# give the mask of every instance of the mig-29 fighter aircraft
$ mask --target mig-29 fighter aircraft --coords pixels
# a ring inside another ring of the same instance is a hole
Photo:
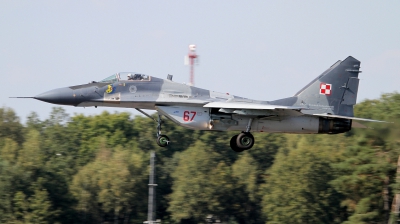
[[[197,130],[232,131],[240,132],[231,138],[230,145],[235,152],[251,149],[255,141],[250,131],[305,134],[335,134],[350,131],[352,127],[363,126],[353,120],[381,122],[374,120],[354,117],[353,107],[356,103],[359,82],[358,75],[360,71],[360,61],[350,56],[343,61],[337,62],[299,91],[294,96],[272,101],[259,101],[212,91],[184,84],[173,82],[170,74],[166,80],[142,74],[125,72],[113,75],[98,82],[55,89],[38,95],[34,97],[29,97],[49,103],[82,107],[117,107],[134,108],[148,117],[154,119],[141,109],[156,110],[158,113],[158,122],[157,142],[159,146],[164,147],[170,143],[169,138],[161,133],[162,116],[166,117],[175,123],[184,127]]]

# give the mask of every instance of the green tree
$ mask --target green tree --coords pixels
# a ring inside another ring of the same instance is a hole
[[[26,217],[27,219],[28,215],[29,204],[24,193],[20,191],[17,191],[13,199],[13,210],[14,215],[13,220],[14,221],[21,223],[24,223]]]
[[[20,150],[19,151],[17,160],[19,165],[26,171],[30,173],[34,173],[38,171],[43,165],[45,157],[41,147],[40,134],[38,131],[34,130],[30,130],[27,134],[27,138],[23,145],[22,149]]]
[[[16,142],[20,144],[24,141],[23,136],[23,127],[20,123],[20,119],[19,118],[11,108],[3,107],[4,108],[0,108],[0,145],[2,144],[2,140],[5,138],[9,138]]]
[[[197,142],[196,144],[180,154],[178,165],[172,176],[174,178],[173,187],[173,192],[169,195],[170,205],[168,209],[171,213],[173,220],[177,221],[186,220],[190,220],[195,223],[204,222],[205,218],[210,214],[218,217],[223,220],[229,220],[229,217],[234,215],[233,212],[241,204],[236,204],[234,198],[236,186],[231,175],[231,168],[223,161],[223,157],[218,153],[201,142]]]
[[[51,209],[51,202],[49,201],[47,191],[44,189],[40,189],[36,188],[33,195],[31,197],[27,197],[24,193],[20,191],[16,192],[15,196],[13,200],[13,217],[7,222],[14,223],[36,223],[40,224],[55,223],[51,220],[54,213]]]
[[[9,138],[5,138],[4,141],[3,145],[4,146],[0,147],[0,159],[8,161],[10,163],[15,163],[18,155],[18,151],[19,147],[17,143],[13,140]]]
[[[29,208],[31,212],[28,222],[31,223],[52,223],[52,216],[56,212],[52,211],[51,205],[52,206],[50,199],[49,201],[48,193],[46,189],[35,189],[34,192],[33,196],[29,199]]]
[[[260,179],[261,179],[259,167],[257,166],[257,162],[248,152],[244,152],[242,156],[232,165],[232,175],[234,179],[235,177],[236,186],[240,192],[235,196],[235,198],[241,206],[237,206],[237,211],[235,215],[238,221],[241,221],[241,223],[259,223],[264,221],[261,214],[261,208],[260,204],[262,196],[260,193],[260,189],[261,185]]]
[[[331,182],[332,186],[338,191],[345,196],[345,197],[341,204],[342,206],[346,207],[350,217],[346,223],[361,223],[382,222],[387,221],[388,208],[384,212],[384,207],[382,194],[385,181],[389,174],[394,169],[393,164],[388,162],[387,153],[381,150],[372,148],[366,145],[362,146],[366,142],[361,138],[358,143],[362,145],[349,146],[344,155],[344,160],[333,165],[333,166],[338,173],[337,178]]]
[[[385,120],[389,119],[390,120],[396,119],[400,119],[400,94],[396,92],[392,93],[387,93],[381,95],[380,99],[366,100],[356,105],[354,111],[356,116],[360,117],[376,119]]]
[[[13,206],[12,204],[13,192],[13,188],[14,166],[11,166],[9,162],[0,158],[0,223],[6,223],[12,216],[12,210]]]
[[[28,115],[26,123],[26,127],[29,129],[35,129],[41,132],[44,125],[42,121],[40,120],[39,116],[36,112],[32,112]]]
[[[84,167],[74,176],[71,188],[72,193],[79,201],[77,208],[83,215],[82,220],[87,221],[98,222],[104,219],[104,213],[108,220],[119,220],[122,216],[125,221],[129,220],[132,216],[144,218],[143,204],[145,203],[146,182],[145,176],[147,168],[145,156],[141,151],[135,149],[131,150],[123,150],[119,147],[114,151],[104,148],[99,151],[95,160]]]
[[[291,149],[287,152],[283,151],[279,152],[273,165],[266,173],[266,183],[264,186],[264,195],[262,203],[264,214],[267,218],[269,223],[331,223],[339,221],[337,215],[339,204],[337,192],[328,184],[333,178],[333,172],[330,166],[330,160],[324,151],[319,148],[308,145],[307,139],[303,138],[297,149]]]

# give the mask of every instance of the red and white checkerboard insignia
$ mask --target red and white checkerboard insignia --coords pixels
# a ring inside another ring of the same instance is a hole
[[[320,94],[325,95],[331,95],[332,91],[332,85],[330,84],[325,83],[321,83],[320,86]]]

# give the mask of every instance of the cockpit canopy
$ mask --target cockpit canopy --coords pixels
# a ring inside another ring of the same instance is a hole
[[[147,75],[133,72],[121,72],[110,76],[100,81],[100,82],[107,83],[111,83],[123,80],[134,81],[150,81],[151,79],[151,77]]]

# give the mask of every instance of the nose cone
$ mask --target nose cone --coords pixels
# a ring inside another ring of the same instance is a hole
[[[64,105],[74,105],[76,104],[74,91],[71,89],[67,87],[63,88],[61,88],[52,90],[38,95],[34,97],[35,99],[50,103]]]

